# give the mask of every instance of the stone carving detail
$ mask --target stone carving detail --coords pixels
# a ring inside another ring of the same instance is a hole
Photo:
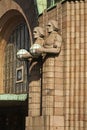
[[[58,26],[57,21],[53,20],[50,20],[47,25],[47,29],[46,27],[48,34],[47,36],[44,41],[44,32],[42,27],[35,27],[33,31],[33,35],[35,40],[33,45],[31,46],[30,51],[29,53],[27,50],[27,52],[23,50],[24,51],[22,55],[18,55],[20,59],[24,59],[23,58],[25,59],[36,58],[42,54],[45,53],[49,53],[56,54],[60,53],[61,49],[62,39],[60,35],[58,33],[59,29]],[[22,53],[22,50],[21,51]]]
[[[44,36],[44,32],[42,27],[35,27],[33,31],[33,35],[35,40],[33,44],[30,49],[30,52],[29,52],[24,49],[19,50],[17,54],[17,57],[20,59],[28,59],[36,57],[41,54],[40,53],[39,51],[37,54],[36,50],[39,48],[43,48],[42,47],[44,43],[44,38],[43,40]]]
[[[58,54],[59,53],[61,49],[62,39],[60,35],[58,33],[59,29],[57,23],[58,22],[54,20],[50,20],[47,25],[47,29],[48,35],[45,39],[43,46],[43,47],[40,48],[36,50],[38,54],[39,53],[51,53]]]
[[[35,27],[33,31],[33,35],[35,40],[34,44],[31,46],[30,51],[31,55],[35,57],[41,54],[40,53],[39,51],[38,54],[36,50],[43,47],[44,41],[44,32],[42,27]]]

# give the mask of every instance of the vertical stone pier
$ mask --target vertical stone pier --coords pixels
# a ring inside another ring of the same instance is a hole
[[[29,77],[29,116],[40,116],[40,113],[41,109],[40,111],[41,97],[41,59],[33,59],[30,64]]]
[[[50,54],[48,56],[48,53],[44,59],[43,64],[43,78],[42,95],[42,113],[43,117],[45,117],[48,121],[45,125],[45,127],[53,130],[54,129],[58,129],[63,130],[64,128],[64,101],[63,84],[63,67],[62,69],[63,65],[63,52],[61,51],[62,52],[58,55]]]

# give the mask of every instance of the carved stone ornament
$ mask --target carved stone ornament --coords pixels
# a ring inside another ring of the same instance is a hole
[[[24,59],[28,58],[26,59],[37,57],[41,55],[43,53],[49,53],[56,54],[60,53],[61,48],[62,40],[61,36],[58,34],[58,29],[59,31],[58,25],[56,20],[50,20],[47,24],[46,28],[48,33],[48,35],[45,39],[44,41],[44,32],[42,27],[35,27],[33,31],[33,35],[35,40],[33,44],[30,48],[30,52],[26,51],[23,49],[19,50],[18,54],[17,52],[17,55],[19,59]],[[19,51],[20,52],[21,54],[19,55]]]
[[[42,47],[44,43],[44,38],[43,40],[44,36],[44,32],[42,27],[35,27],[33,31],[33,35],[35,40],[33,44],[30,48],[30,52],[28,52],[28,51],[24,49],[20,49],[17,53],[17,58],[19,59],[23,59],[21,60],[26,59],[37,57],[42,53],[38,52],[37,54],[36,50],[40,48],[42,48]]]
[[[58,29],[57,21],[53,20],[50,20],[47,25],[47,29],[48,35],[45,39],[44,43],[42,47],[42,48],[37,49],[37,53],[51,53],[58,54],[59,53],[61,49],[62,39],[60,35],[58,33],[59,27]]]
[[[44,33],[43,28],[39,27],[35,27],[33,31],[33,35],[35,40],[34,44],[31,46],[30,51],[31,54],[36,57],[37,55],[38,57],[41,53],[39,51],[38,54],[36,50],[42,48],[44,43],[44,38],[43,40],[44,36]]]

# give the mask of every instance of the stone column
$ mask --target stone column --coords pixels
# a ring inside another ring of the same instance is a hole
[[[35,59],[37,60],[32,60],[30,64],[30,70],[29,74],[30,72],[29,79],[29,116],[40,116],[40,107],[41,93],[41,71],[40,73],[41,65],[41,59]]]
[[[43,62],[43,79],[42,96],[42,114],[46,120],[45,127],[51,129],[49,128],[55,129],[58,129],[63,130],[64,128],[64,100],[63,79],[64,81],[63,76],[63,53],[61,50],[61,54],[57,55],[51,54],[46,56]],[[50,128],[49,127],[50,125]]]
[[[56,68],[54,68],[55,64],[55,60],[54,56],[49,56],[47,55],[44,60],[43,63],[44,61],[43,66],[43,81],[42,96],[42,114],[45,115],[53,115],[54,100],[54,94],[55,90],[54,87],[55,89],[54,83],[55,85],[54,77],[55,73],[54,69]]]

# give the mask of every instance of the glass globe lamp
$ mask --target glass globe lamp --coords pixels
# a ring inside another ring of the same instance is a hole
[[[40,55],[42,53],[39,53],[35,50],[41,48],[41,45],[36,43],[34,44],[30,47],[30,52],[33,56],[37,56],[36,57]]]
[[[17,53],[17,58],[21,59],[23,55],[29,55],[29,52],[28,51],[24,49],[20,49]]]

